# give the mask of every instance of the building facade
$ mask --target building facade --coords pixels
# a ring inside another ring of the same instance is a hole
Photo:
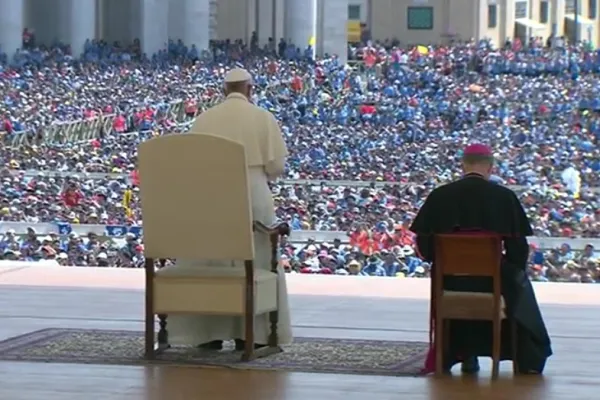
[[[318,54],[331,53],[345,58],[347,39],[357,37],[356,28],[369,33],[365,36],[377,40],[395,38],[406,44],[426,44],[460,40],[488,38],[500,45],[506,38],[518,36],[525,40],[531,36],[548,37],[552,35],[586,40],[596,45],[600,42],[598,11],[600,0],[0,0],[0,49],[9,55],[21,46],[24,28],[33,31],[38,43],[49,44],[57,41],[70,44],[76,52],[80,52],[87,38],[94,38],[127,43],[139,38],[144,52],[151,53],[164,48],[169,39],[180,39],[201,49],[206,48],[210,39],[240,39],[248,41],[256,31],[260,43],[265,44],[272,37],[275,41],[285,38],[302,47],[312,44]]]
[[[370,37],[376,40],[395,38],[406,44],[427,44],[447,42],[451,40],[463,40],[488,38],[497,45],[503,43],[505,39],[517,37],[526,40],[530,37],[566,36],[572,40],[577,39],[589,41],[596,47],[600,44],[600,0],[348,0],[344,1],[330,0],[296,0],[295,3],[303,13],[310,8],[302,4],[317,3],[317,39],[327,40],[329,29],[341,26],[340,20],[343,13],[347,29],[352,22],[358,22],[368,30]],[[246,37],[258,21],[259,37],[263,39],[272,35],[277,38],[286,36],[284,11],[286,0],[219,0],[219,12],[217,33],[219,37]],[[276,4],[277,13],[273,27],[262,25],[261,19],[270,21],[272,7],[267,4]],[[236,4],[247,3],[249,12],[245,14],[235,13]],[[267,10],[264,16],[261,10]]]
[[[37,43],[48,45],[57,42],[70,44],[76,53],[81,51],[87,39],[94,38],[114,42],[129,43],[135,39],[140,40],[143,51],[149,54],[164,48],[169,39],[181,39],[188,45],[194,44],[200,49],[206,49],[210,39],[241,39],[249,42],[253,32],[257,32],[261,44],[267,43],[269,38],[279,39],[284,37],[303,47],[311,44],[320,53],[338,54],[345,58],[347,43],[346,31],[348,0],[114,0],[0,0],[0,46],[3,53],[12,54],[21,46],[24,29],[33,32]]]
[[[417,44],[439,43],[453,39],[461,40],[489,38],[498,46],[507,38],[519,37],[524,40],[533,37],[565,36],[572,40],[586,40],[596,46],[600,43],[598,9],[600,0],[350,0],[350,7],[357,6],[356,14],[367,23],[374,39],[397,38],[404,43]]]

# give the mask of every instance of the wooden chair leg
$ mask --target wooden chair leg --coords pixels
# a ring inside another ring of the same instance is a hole
[[[255,357],[255,350],[254,345],[255,347],[254,326],[254,314],[246,313],[245,318],[245,327],[246,325],[245,334],[245,345],[241,360],[244,362],[252,361]]]
[[[442,323],[442,328],[443,330],[441,343],[442,345],[442,353],[443,357],[448,353],[450,337],[450,327],[451,321],[447,319],[444,319]]]
[[[435,321],[435,326],[434,343],[436,355],[435,354],[436,366],[436,376],[444,376],[444,364],[443,366],[444,358],[444,351],[443,347],[444,337],[444,323],[441,317],[441,313],[437,313]]]
[[[278,310],[276,310],[269,313],[270,329],[270,333],[269,337],[268,342],[269,347],[277,347],[279,343],[278,342]]]
[[[501,346],[501,320],[499,314],[493,318],[493,333],[492,356],[492,363],[493,361],[492,370],[492,380],[498,379],[499,375],[499,369]]]
[[[513,365],[513,375],[519,375],[518,356],[518,333],[517,324],[516,320],[512,319],[509,321],[511,328],[512,353]]]
[[[268,345],[258,349],[254,349],[254,354],[253,359],[265,357],[279,353],[283,351],[279,344],[277,329],[277,324],[278,316],[274,315],[279,311],[274,311],[269,314],[270,326],[270,332],[268,340]]]
[[[155,355],[154,348],[155,332],[154,334],[155,325],[154,302],[154,285],[153,281],[154,277],[154,260],[151,258],[146,258],[145,261],[145,354],[145,358],[149,360],[154,359]]]
[[[252,361],[255,357],[254,341],[255,339],[254,329],[255,309],[255,295],[254,272],[254,262],[251,260],[246,260],[244,264],[245,266],[245,299],[244,310],[245,340],[245,347],[241,359],[243,362]]]

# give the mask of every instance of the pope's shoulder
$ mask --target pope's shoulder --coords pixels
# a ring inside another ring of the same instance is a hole
[[[233,104],[233,106],[242,108],[245,112],[253,112],[264,115],[265,117],[274,118],[273,114],[267,110],[248,101],[232,101],[232,99],[226,99],[218,104],[214,106],[207,109],[207,110],[200,114],[200,116],[204,115],[207,116],[228,110]]]
[[[514,191],[503,185],[483,179],[472,178],[468,179],[460,179],[437,187],[431,192],[429,196],[435,198],[442,198],[453,193],[462,192],[469,190],[483,190],[493,195],[494,197],[514,200],[518,198]]]

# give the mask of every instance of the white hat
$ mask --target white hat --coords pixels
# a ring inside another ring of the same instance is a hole
[[[412,256],[415,252],[411,245],[406,245],[402,248],[402,252],[404,256]]]
[[[240,68],[234,68],[227,73],[224,80],[225,83],[244,82],[249,81],[247,82],[252,82],[252,77],[248,71],[244,69]]]

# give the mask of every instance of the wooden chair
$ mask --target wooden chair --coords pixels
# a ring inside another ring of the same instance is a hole
[[[458,234],[436,235],[435,242],[434,290],[433,290],[435,309],[435,337],[442,340],[436,340],[436,375],[443,375],[443,358],[447,345],[447,323],[449,319],[462,320],[492,320],[493,332],[492,359],[493,360],[492,379],[498,379],[501,344],[501,321],[507,318],[505,312],[505,303],[501,293],[501,279],[502,241],[500,237],[493,235],[469,234]],[[490,277],[493,282],[493,293],[448,291],[443,289],[443,276],[457,276]],[[516,358],[517,343],[516,336],[516,323],[511,321],[513,357],[513,373],[518,374]]]
[[[280,351],[277,334],[278,312],[277,254],[279,235],[289,234],[289,227],[284,224],[269,226],[252,220],[251,204],[244,146],[226,139],[203,134],[161,136],[142,143],[139,149],[139,166],[145,254],[146,291],[145,296],[145,357],[151,359],[169,347],[167,325],[168,313],[240,316],[244,318],[245,344],[242,360],[246,361]],[[176,268],[166,267],[155,272],[156,260],[164,266],[166,259],[238,261],[232,268],[208,268],[198,267],[196,272],[172,273]],[[254,268],[254,231],[269,235],[272,247],[270,269]],[[254,316],[269,312],[270,334],[267,346],[259,350],[254,349]],[[155,345],[155,317],[158,313],[160,329]]]

